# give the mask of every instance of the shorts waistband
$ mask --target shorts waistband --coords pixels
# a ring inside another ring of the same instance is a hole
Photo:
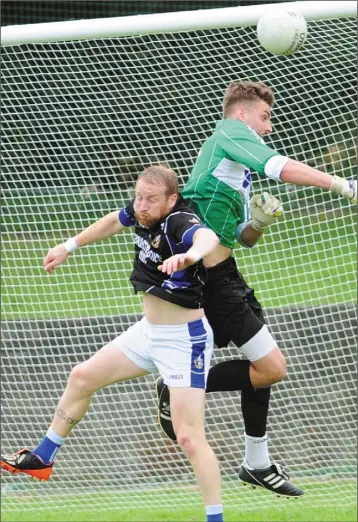
[[[159,333],[161,332],[174,334],[172,333],[186,332],[194,330],[198,328],[207,327],[208,323],[206,316],[204,315],[202,318],[192,321],[184,323],[171,325],[164,324],[164,325],[158,324],[160,325],[153,324],[148,321],[145,316],[143,317],[146,327],[150,331]]]
[[[207,278],[210,280],[218,279],[221,278],[229,273],[233,271],[237,272],[237,267],[235,259],[231,256],[230,257],[221,262],[214,266],[206,269],[207,271]]]

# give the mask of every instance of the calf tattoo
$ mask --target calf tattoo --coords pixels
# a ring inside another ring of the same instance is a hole
[[[68,416],[62,409],[57,409],[57,411],[56,412],[59,417],[69,424],[74,426],[76,424],[80,421]]]

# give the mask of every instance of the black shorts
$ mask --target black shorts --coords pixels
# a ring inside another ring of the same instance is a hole
[[[204,286],[204,308],[206,316],[213,330],[215,344],[219,347],[227,346],[231,340],[238,348],[251,339],[261,329],[265,322],[263,316],[262,307],[255,297],[253,289],[248,286],[237,268],[235,259],[231,257],[211,268],[207,269],[207,273],[208,279]]]

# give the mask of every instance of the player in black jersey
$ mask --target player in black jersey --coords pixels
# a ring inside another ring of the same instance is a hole
[[[1,467],[8,471],[24,473],[46,481],[52,472],[55,455],[72,429],[86,413],[94,392],[110,384],[139,377],[151,372],[159,372],[170,389],[172,419],[178,442],[192,465],[205,502],[208,520],[217,515],[215,520],[222,521],[220,469],[217,460],[205,437],[204,426],[204,406],[206,382],[213,348],[213,334],[202,307],[202,293],[206,272],[201,260],[216,249],[218,238],[214,232],[204,226],[179,195],[177,178],[174,172],[164,165],[148,167],[137,179],[135,199],[124,209],[112,212],[90,226],[73,238],[49,250],[44,260],[44,268],[49,274],[64,262],[75,249],[109,237],[129,227],[134,227],[135,258],[131,279],[135,292],[143,292],[144,317],[93,355],[90,359],[73,368],[47,434],[34,450],[23,449],[14,454],[1,457]]]

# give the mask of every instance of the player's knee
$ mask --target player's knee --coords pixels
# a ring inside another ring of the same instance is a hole
[[[271,384],[272,384],[283,381],[287,373],[285,360],[283,362],[279,364],[273,369],[272,368],[271,377]]]
[[[286,376],[287,371],[286,367],[286,363],[285,359],[282,354],[282,357],[278,358],[276,358],[274,362],[269,367],[267,372],[267,376],[268,384],[272,385],[273,384],[283,381]]]
[[[74,387],[85,395],[94,392],[93,387],[91,383],[91,378],[84,363],[80,363],[72,368],[68,380],[68,384],[73,387]]]
[[[283,380],[286,376],[286,361],[282,353],[278,350],[274,351],[267,356],[260,360],[251,363],[253,366],[259,377],[260,383],[260,387],[266,387],[279,382]]]
[[[191,429],[187,426],[179,427],[177,431],[177,441],[182,450],[188,459],[190,460],[194,459],[197,453],[197,445],[192,435]]]

